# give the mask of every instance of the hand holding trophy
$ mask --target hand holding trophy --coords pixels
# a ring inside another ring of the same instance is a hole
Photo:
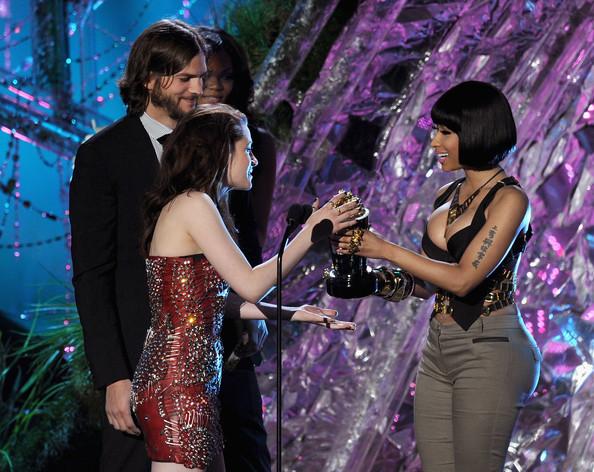
[[[377,288],[377,283],[371,269],[367,265],[367,258],[356,255],[356,247],[363,231],[369,228],[368,218],[369,210],[362,206],[360,212],[356,218],[356,222],[352,227],[337,234],[338,239],[346,231],[353,231],[354,235],[351,241],[352,250],[351,254],[339,254],[337,250],[337,239],[332,239],[331,244],[332,267],[324,271],[328,295],[340,298],[360,298],[373,294]],[[359,202],[359,198],[355,196],[350,192],[341,190],[338,194],[342,197],[334,204],[338,206],[351,201]]]
[[[332,267],[324,270],[327,293],[334,297],[348,299],[365,297],[374,294],[390,301],[399,301],[411,295],[414,290],[414,278],[409,274],[396,268],[389,268],[382,266],[375,268],[367,267],[367,258],[357,254],[360,245],[364,235],[369,229],[369,209],[361,205],[361,209],[354,225],[338,233],[331,241],[331,247]],[[336,207],[352,201],[360,202],[359,198],[348,191],[341,190],[338,195],[342,196],[335,203]],[[346,235],[349,237],[348,248],[347,252],[338,249],[338,240]]]

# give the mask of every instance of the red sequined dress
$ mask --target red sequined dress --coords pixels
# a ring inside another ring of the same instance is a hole
[[[142,354],[134,376],[132,388],[132,407],[143,433],[149,457],[153,461],[180,463],[189,468],[206,468],[222,450],[222,435],[219,418],[218,396],[222,369],[223,350],[220,335],[223,318],[223,308],[229,287],[203,255],[183,257],[149,257],[146,262],[151,312],[151,321]]]

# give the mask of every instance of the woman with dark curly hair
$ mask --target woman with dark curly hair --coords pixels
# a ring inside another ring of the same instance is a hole
[[[391,242],[372,232],[354,231],[341,238],[340,251],[389,261],[400,269],[381,268],[386,283],[380,295],[395,302],[411,294],[424,298],[436,295],[427,341],[418,370],[415,399],[415,433],[424,472],[482,472],[502,470],[513,427],[519,411],[534,390],[539,376],[540,354],[534,340],[525,327],[515,300],[517,270],[521,255],[531,235],[529,200],[516,179],[508,175],[499,165],[516,144],[516,128],[509,104],[503,94],[495,87],[486,83],[471,81],[456,85],[439,98],[431,111],[435,132],[431,145],[443,170],[447,172],[462,170],[465,175],[439,190],[426,226],[420,255]]]

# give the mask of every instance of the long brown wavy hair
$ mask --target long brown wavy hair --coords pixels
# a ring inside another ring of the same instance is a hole
[[[196,30],[183,21],[175,19],[164,19],[153,24],[143,31],[133,44],[129,56],[124,74],[118,83],[121,97],[127,108],[127,113],[133,115],[141,115],[145,110],[149,101],[148,81],[154,77],[165,77],[172,76],[188,65],[195,56],[206,53],[206,45]]]
[[[232,235],[235,233],[227,205],[227,172],[234,149],[235,143],[243,137],[242,125],[247,125],[247,120],[244,114],[227,105],[218,104],[199,106],[179,121],[175,129],[168,139],[164,149],[156,185],[146,196],[144,210],[144,229],[142,243],[142,248],[145,256],[149,255],[150,245],[158,218],[162,209],[178,195],[192,191],[204,192],[213,200],[220,212],[227,227]]]

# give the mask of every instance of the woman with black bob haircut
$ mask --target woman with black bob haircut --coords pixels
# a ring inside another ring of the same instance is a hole
[[[197,471],[224,471],[223,442],[219,417],[218,396],[222,371],[222,348],[220,336],[224,308],[229,286],[248,303],[241,306],[240,317],[247,319],[266,319],[265,314],[255,305],[276,283],[276,256],[253,268],[236,245],[233,236],[234,231],[226,210],[226,194],[232,188],[247,190],[251,187],[251,170],[257,164],[245,115],[229,106],[220,104],[199,107],[181,119],[166,144],[155,189],[147,196],[145,212],[145,232],[142,246],[145,250],[151,319],[144,346],[132,383],[132,405],[144,437],[153,472],[170,472],[191,469]],[[360,209],[356,202],[338,206],[336,196],[320,209],[316,206],[302,229],[285,249],[283,269],[286,273],[297,264],[312,245],[312,229],[323,220],[331,220],[335,232],[353,224]],[[336,311],[304,306],[292,313],[292,321],[304,321],[335,329],[354,329],[354,324],[335,320]]]
[[[436,295],[428,335],[417,373],[415,399],[415,434],[424,472],[486,472],[502,470],[514,425],[519,411],[535,389],[539,374],[541,357],[535,342],[523,323],[515,298],[517,271],[521,256],[531,235],[529,200],[516,179],[508,175],[499,165],[516,143],[515,123],[507,100],[498,89],[487,83],[471,81],[459,84],[444,93],[436,102],[431,112],[435,133],[430,143],[444,172],[463,170],[464,176],[438,190],[422,241],[422,253],[418,254],[368,231],[351,231],[340,239],[339,252],[387,260],[396,267],[381,267],[379,273],[383,288],[376,294],[390,301],[399,301],[410,295],[425,298]]]
[[[434,105],[431,111],[432,122],[442,125],[458,135],[459,143],[459,164],[465,168],[477,170],[486,170],[494,168],[514,149],[517,139],[515,123],[509,103],[501,91],[492,85],[476,81],[467,81],[451,88],[440,97]]]

